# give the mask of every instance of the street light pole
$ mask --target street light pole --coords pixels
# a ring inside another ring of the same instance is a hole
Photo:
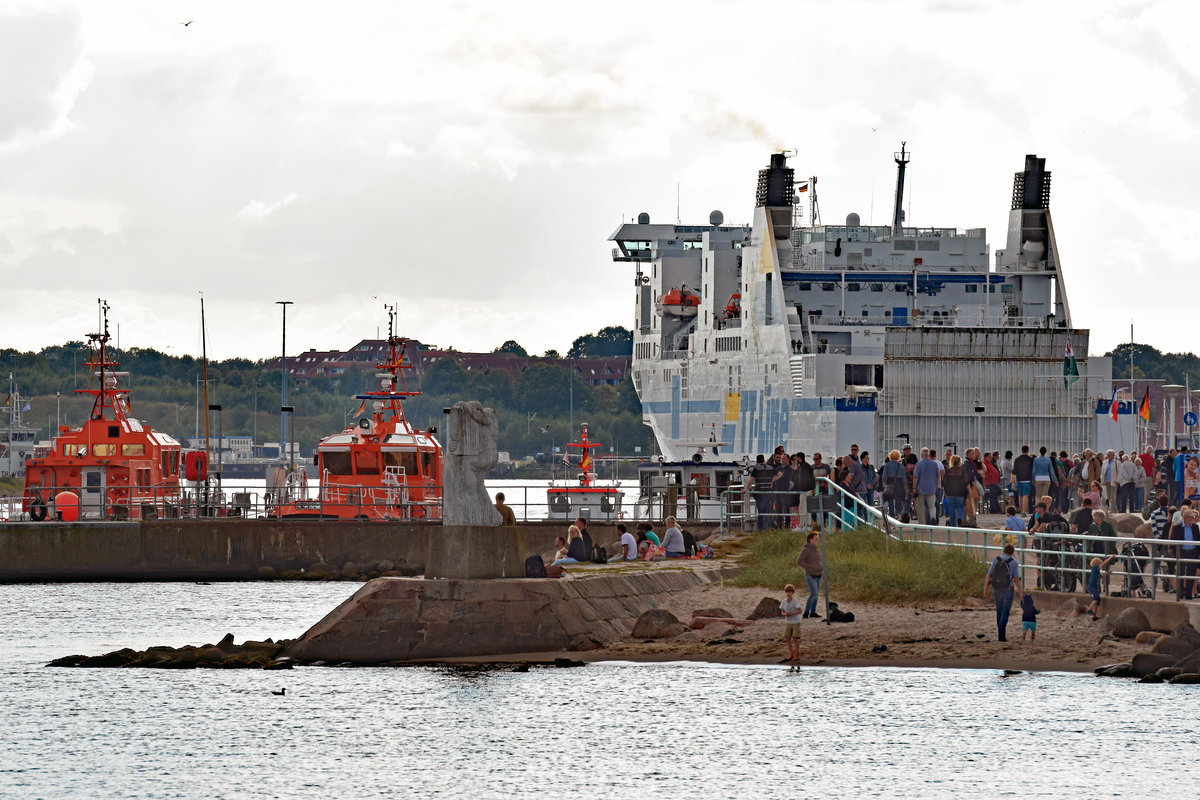
[[[287,306],[293,304],[293,301],[275,301],[282,306],[282,345],[281,368],[281,407],[287,407],[287,377],[286,354],[286,312]],[[287,447],[288,437],[288,419],[286,413],[281,413],[281,447]],[[289,446],[286,452],[291,451]]]

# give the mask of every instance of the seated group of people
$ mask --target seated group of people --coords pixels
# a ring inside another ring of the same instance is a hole
[[[624,523],[618,523],[616,527],[620,535],[620,553],[611,560],[618,561],[634,561],[645,557],[651,546],[662,548],[666,558],[683,558],[688,555],[683,533],[677,525],[675,517],[669,515],[665,521],[666,528],[661,538],[654,531],[650,523],[641,522],[636,525],[636,534],[630,533]],[[591,561],[593,549],[591,537],[587,530],[587,519],[580,517],[569,528],[566,537],[557,537],[555,541],[555,559],[551,565],[579,563]]]

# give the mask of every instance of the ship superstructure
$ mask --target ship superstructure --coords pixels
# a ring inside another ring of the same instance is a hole
[[[752,225],[724,225],[722,212],[713,212],[707,225],[652,224],[645,213],[612,234],[614,260],[635,265],[634,378],[646,423],[653,429],[666,460],[741,461],[784,444],[791,451],[846,453],[852,443],[879,453],[910,441],[915,447],[981,443],[1002,449],[1033,442],[1078,449],[1096,440],[1095,397],[1109,388],[1111,366],[1106,358],[1088,358],[1088,331],[1073,328],[1049,207],[1050,175],[1042,158],[1027,155],[1024,170],[1016,173],[1005,249],[990,257],[984,228],[912,227],[903,223],[903,177],[911,155],[903,145],[895,157],[898,175],[892,225],[865,225],[851,212],[843,225],[797,224],[796,179],[783,154],[774,154],[759,174]],[[1083,378],[1064,387],[1062,363],[1069,341]]]

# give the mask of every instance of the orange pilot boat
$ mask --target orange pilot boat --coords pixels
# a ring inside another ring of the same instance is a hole
[[[89,419],[79,429],[61,425],[47,455],[27,460],[22,509],[35,521],[78,518],[87,519],[132,520],[179,516],[180,505],[180,465],[181,445],[169,435],[154,430],[130,415],[130,391],[121,387],[119,380],[129,374],[115,371],[120,362],[110,360],[107,303],[101,305],[102,333],[89,334],[90,360],[84,364],[90,368],[88,388],[74,391],[95,397]]]
[[[277,516],[294,519],[349,519],[374,520],[441,519],[443,449],[435,437],[435,429],[417,430],[410,425],[402,410],[401,399],[421,394],[407,389],[403,372],[413,366],[403,361],[407,339],[394,336],[395,310],[393,306],[389,311],[389,354],[386,362],[378,364],[377,390],[354,397],[363,401],[358,413],[371,406],[371,417],[363,417],[343,431],[326,437],[319,443],[314,461],[319,470],[320,485],[317,498],[285,502],[277,508]]]
[[[587,423],[582,423],[581,441],[577,443],[568,443],[567,447],[581,449],[577,484],[551,485],[547,490],[548,515],[550,519],[564,519],[573,520],[581,516],[590,519],[601,519],[610,520],[623,518],[621,502],[624,493],[614,486],[600,486],[596,484],[596,475],[592,470],[591,450],[600,447],[601,443],[588,441]],[[564,462],[569,462],[568,456],[564,456]]]

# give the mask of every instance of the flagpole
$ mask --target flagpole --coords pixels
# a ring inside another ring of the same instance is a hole
[[[1133,320],[1129,319],[1129,400],[1130,410],[1133,410]],[[1138,452],[1138,414],[1135,413],[1128,416],[1132,417],[1133,427],[1132,431],[1133,437],[1133,452]]]

